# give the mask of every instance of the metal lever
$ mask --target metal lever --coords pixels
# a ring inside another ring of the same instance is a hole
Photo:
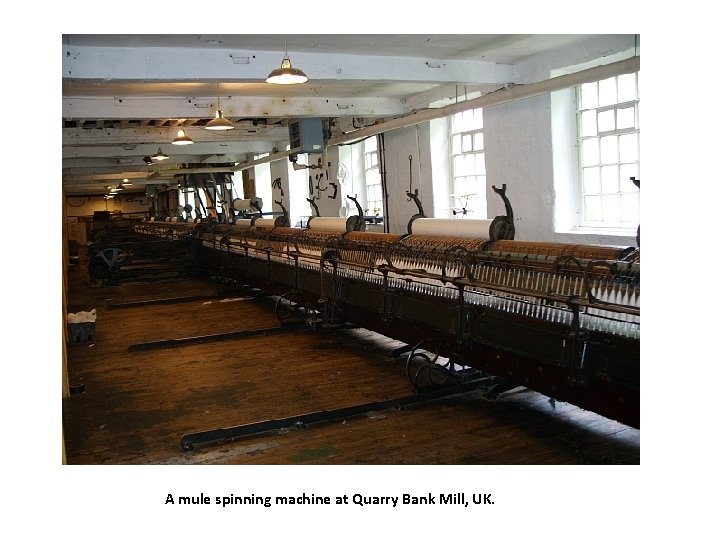
[[[413,200],[418,208],[418,212],[411,217],[408,223],[408,234],[412,234],[412,224],[416,219],[425,217],[424,210],[418,196],[418,189],[415,189],[414,193],[409,192],[405,192],[408,197],[408,200]]]

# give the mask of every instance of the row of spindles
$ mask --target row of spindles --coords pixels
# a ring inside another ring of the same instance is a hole
[[[567,303],[575,299],[598,304],[580,307],[580,327],[639,339],[639,315],[604,308],[603,304],[639,309],[639,279],[635,280],[631,274],[621,281],[596,275],[586,281],[582,275],[515,267],[503,267],[496,264],[485,264],[480,260],[468,265],[462,254],[455,257],[437,250],[420,248],[388,254],[393,266],[400,273],[389,269],[387,283],[389,287],[435,298],[454,300],[459,299],[459,288],[452,281],[460,278],[464,284],[464,302],[471,304],[555,323],[570,325],[573,321],[573,314]],[[388,265],[381,249],[374,249],[366,244],[358,244],[357,249],[345,243],[340,249],[340,259],[337,265],[337,275],[342,278],[363,281],[379,286],[384,284],[384,274],[377,268]],[[313,241],[299,246],[301,253],[311,256],[306,258],[301,255],[298,260],[298,267],[305,271],[320,271],[319,259],[323,248]],[[278,252],[271,258],[282,263],[295,265],[295,259],[284,252]],[[427,272],[427,277],[402,275],[402,271]],[[251,256],[265,258],[265,253],[250,251]],[[343,264],[344,260],[355,264]]]

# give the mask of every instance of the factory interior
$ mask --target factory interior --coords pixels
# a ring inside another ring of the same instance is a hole
[[[62,398],[63,463],[71,465],[223,464],[228,465],[639,465],[640,456],[640,36],[635,34],[426,34],[340,35],[300,34],[62,34],[63,337]]]

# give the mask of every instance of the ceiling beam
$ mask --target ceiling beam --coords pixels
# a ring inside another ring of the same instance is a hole
[[[393,116],[406,113],[407,109],[400,99],[374,98],[290,97],[233,96],[220,98],[220,108],[226,118],[257,118],[280,117],[289,118],[312,117],[362,116]],[[63,97],[62,102],[62,114],[65,119],[81,118],[86,119],[99,118],[132,119],[153,117],[160,118],[213,118],[217,107],[217,100],[211,101],[177,97],[87,97]]]
[[[63,78],[74,79],[144,81],[197,81],[201,80],[263,82],[271,70],[279,67],[284,54],[277,51],[271,51],[167,47],[108,47],[63,45]],[[293,52],[289,54],[294,67],[302,69],[312,81],[408,81],[447,84],[506,84],[514,82],[512,65],[481,61],[411,57]]]
[[[139,159],[156,153],[159,144],[164,152],[172,158],[180,156],[187,157],[212,155],[220,153],[227,154],[262,153],[271,151],[276,148],[284,149],[289,141],[267,141],[259,140],[237,141],[229,140],[199,141],[192,145],[180,146],[172,145],[167,139],[165,143],[151,142],[140,142],[136,144],[126,144],[131,141],[123,140],[118,141],[108,140],[106,144],[93,146],[90,141],[72,146],[64,146],[62,149],[63,167],[66,161],[79,158],[111,158],[134,157]]]

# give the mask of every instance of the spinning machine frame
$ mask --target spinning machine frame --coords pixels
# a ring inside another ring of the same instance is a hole
[[[194,237],[199,241],[198,256],[205,266],[236,284],[255,287],[278,298],[275,308],[279,321],[299,323],[314,329],[330,330],[350,323],[408,343],[405,370],[416,393],[430,392],[483,377],[495,377],[499,383],[493,395],[513,386],[525,386],[638,428],[640,422],[639,249],[569,244],[514,241],[513,211],[503,188],[492,188],[504,201],[507,215],[484,221],[487,237],[412,234],[413,222],[425,216],[416,193],[407,195],[416,202],[419,211],[408,223],[408,235],[364,232],[354,220],[340,230],[322,230],[323,217],[315,216],[303,230],[276,224],[243,228],[227,224],[141,222],[135,232],[149,238]]]

